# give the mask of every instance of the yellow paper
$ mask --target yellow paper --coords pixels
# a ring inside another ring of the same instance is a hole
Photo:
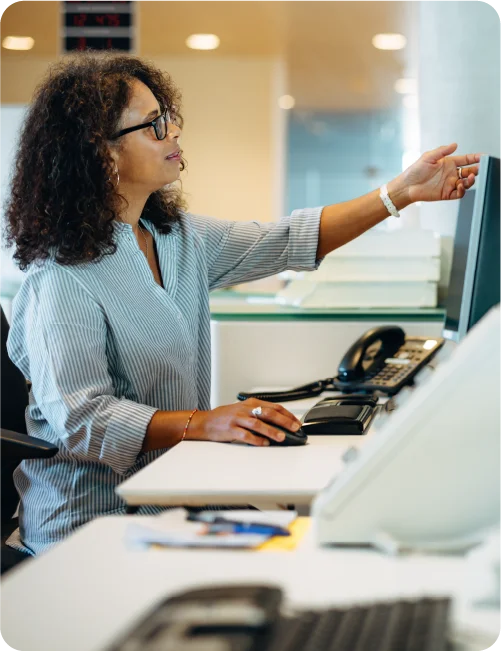
[[[302,539],[308,530],[311,524],[311,517],[299,517],[289,525],[290,536],[274,536],[260,546],[255,549],[258,551],[291,551],[295,549]]]

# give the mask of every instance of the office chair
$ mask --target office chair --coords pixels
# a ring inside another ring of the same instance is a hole
[[[6,344],[9,330],[9,325],[1,307],[1,412],[0,416],[1,428],[1,574],[28,558],[29,556],[6,545],[6,541],[11,534],[18,526],[18,519],[13,517],[19,501],[19,497],[13,481],[13,472],[22,460],[36,458],[46,458],[54,456],[57,452],[58,448],[40,439],[27,435],[25,416],[25,410],[29,401],[27,384],[23,375],[8,357]]]

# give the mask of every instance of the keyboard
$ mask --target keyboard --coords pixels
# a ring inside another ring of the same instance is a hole
[[[448,651],[452,649],[447,640],[450,600],[446,598],[422,598],[414,601],[404,600],[343,608],[335,608],[284,613],[282,606],[283,593],[277,587],[234,585],[192,590],[165,600],[157,605],[116,643],[107,651]]]
[[[347,609],[332,609],[321,611],[305,612],[293,618],[280,618],[267,651],[445,651],[449,648],[447,640],[447,620],[450,603],[448,599],[422,599],[417,601],[402,601],[391,603],[376,604],[364,607],[354,607]]]

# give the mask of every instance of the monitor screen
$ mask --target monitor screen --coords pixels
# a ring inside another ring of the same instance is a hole
[[[467,329],[473,327],[486,313],[492,307],[500,302],[500,159],[490,157],[485,185],[483,199],[478,209],[482,211],[481,228],[476,246],[477,254],[471,296],[468,313]]]
[[[475,190],[466,191],[466,195],[460,201],[454,241],[453,257],[446,304],[446,313],[445,330],[452,332],[457,333],[459,328],[459,323],[465,278],[469,244],[470,240],[475,194]]]
[[[446,303],[446,320],[443,333],[444,337],[459,341],[482,317],[489,309],[500,302],[500,159],[488,156],[482,156],[475,188],[467,192],[460,202],[456,230],[448,295]]]

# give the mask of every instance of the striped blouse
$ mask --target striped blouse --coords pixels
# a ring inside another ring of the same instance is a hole
[[[32,384],[26,415],[28,433],[58,446],[59,452],[52,459],[26,460],[15,470],[14,481],[21,498],[19,513],[20,528],[10,539],[8,544],[33,554],[41,553],[96,516],[125,513],[125,502],[115,493],[115,487],[166,451],[140,452],[148,424],[156,410],[210,410],[211,361],[209,291],[269,276],[287,269],[310,270],[317,268],[316,256],[321,208],[298,210],[276,223],[223,221],[184,213],[169,235],[159,233],[151,222],[143,221],[155,241],[164,288],[157,284],[129,224],[114,222],[117,252],[98,261],[64,267],[51,259],[39,266],[31,265],[14,300],[8,344],[8,355]],[[142,507],[141,513],[156,513],[159,507]]]

